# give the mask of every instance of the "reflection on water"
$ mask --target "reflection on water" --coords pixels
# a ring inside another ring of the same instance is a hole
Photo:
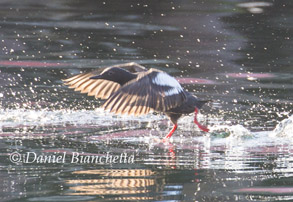
[[[292,186],[292,92],[292,40],[293,30],[292,1],[284,0],[266,2],[222,1],[164,1],[156,2],[127,0],[123,1],[42,1],[0,1],[0,13],[1,43],[0,54],[0,149],[0,201],[205,201],[293,201]],[[72,75],[98,67],[132,61],[150,67],[158,68],[172,74],[189,91],[204,99],[210,99],[214,101],[203,108],[199,119],[210,127],[211,133],[203,133],[194,125],[192,116],[186,116],[180,119],[178,129],[169,142],[160,141],[172,127],[163,114],[151,114],[140,117],[115,116],[98,108],[103,102],[74,92],[62,85],[62,80]],[[73,163],[68,161],[76,151],[82,156],[102,156],[108,153],[114,156],[123,154],[134,155],[134,163]],[[12,154],[25,155],[28,151],[43,156],[67,154],[64,163],[12,163]]]
[[[83,178],[87,178],[86,175],[90,175],[90,179],[86,179],[70,180],[65,181],[68,186],[70,186],[70,190],[75,191],[72,193],[68,193],[68,195],[97,195],[101,196],[114,195],[120,195],[117,199],[122,200],[142,200],[153,199],[152,197],[148,197],[140,194],[146,194],[153,190],[156,190],[156,192],[161,192],[164,185],[161,180],[157,180],[158,176],[156,176],[154,172],[150,170],[135,170],[129,169],[125,170],[108,169],[104,170],[91,170],[77,171],[72,173],[78,175],[83,175]],[[135,195],[139,195],[136,197],[128,197],[125,195]],[[94,178],[95,175],[98,178]],[[153,187],[156,185],[157,187]]]

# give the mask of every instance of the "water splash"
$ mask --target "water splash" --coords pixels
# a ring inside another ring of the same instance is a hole
[[[37,126],[54,125],[66,124],[83,125],[110,126],[115,125],[119,122],[127,122],[131,121],[148,122],[152,121],[151,127],[154,128],[158,124],[157,128],[161,125],[166,125],[169,131],[170,123],[165,116],[156,115],[150,114],[138,117],[130,116],[124,116],[114,115],[100,108],[93,110],[70,110],[66,109],[62,110],[47,110],[17,109],[0,109],[0,131],[5,127]],[[242,125],[231,125],[224,122],[216,122],[213,126],[209,126],[211,136],[217,138],[247,139],[250,139],[254,137],[255,133],[251,131]],[[271,137],[293,137],[293,115],[290,117],[280,122],[273,131],[267,132]],[[193,122],[193,116],[186,116],[179,120],[180,130],[181,132],[188,131],[197,131],[198,129]],[[199,116],[201,122],[205,122],[203,114]]]
[[[12,127],[16,127],[20,125],[32,126],[37,125],[48,125],[67,124],[65,123],[73,124],[77,124],[81,125],[86,124],[100,125],[104,126],[111,125],[115,121],[134,121],[138,120],[141,121],[145,121],[149,120],[149,116],[152,116],[152,120],[153,119],[160,119],[160,116],[153,116],[150,114],[148,115],[138,117],[130,116],[118,116],[107,112],[100,108],[95,109],[97,110],[45,110],[17,109],[0,109],[0,128],[6,126]]]
[[[233,126],[225,125],[219,125],[210,127],[212,136],[216,137],[227,138],[229,137],[230,138],[242,139],[251,138],[253,137],[253,133],[242,125],[236,124],[238,125],[231,125]]]
[[[270,134],[271,137],[293,137],[293,116],[292,114],[289,118],[282,120]]]

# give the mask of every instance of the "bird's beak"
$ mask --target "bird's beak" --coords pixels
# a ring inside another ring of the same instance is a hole
[[[101,75],[97,75],[97,76],[90,77],[90,79],[101,79]]]

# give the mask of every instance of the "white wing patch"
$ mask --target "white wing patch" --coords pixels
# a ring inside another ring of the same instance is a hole
[[[172,95],[181,93],[183,90],[181,86],[177,80],[169,75],[165,73],[161,72],[159,72],[156,76],[156,77],[152,79],[152,82],[157,85],[169,87],[171,87],[171,89],[167,91],[165,91],[165,95],[168,96],[172,96]]]

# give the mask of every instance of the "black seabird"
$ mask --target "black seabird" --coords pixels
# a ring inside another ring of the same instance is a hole
[[[184,114],[195,113],[194,122],[201,130],[207,132],[210,130],[205,126],[201,125],[197,120],[197,116],[199,109],[208,101],[202,101],[183,89],[177,80],[166,73],[157,69],[152,68],[148,70],[144,67],[136,63],[132,62],[131,63],[121,64],[102,69],[98,69],[88,73],[83,73],[64,80],[65,84],[77,91],[106,100],[103,106],[105,110],[109,110],[116,114],[128,114],[139,115],[146,114],[152,111],[162,112],[166,114],[174,125],[171,131],[164,137],[169,139],[177,128],[177,120]]]

